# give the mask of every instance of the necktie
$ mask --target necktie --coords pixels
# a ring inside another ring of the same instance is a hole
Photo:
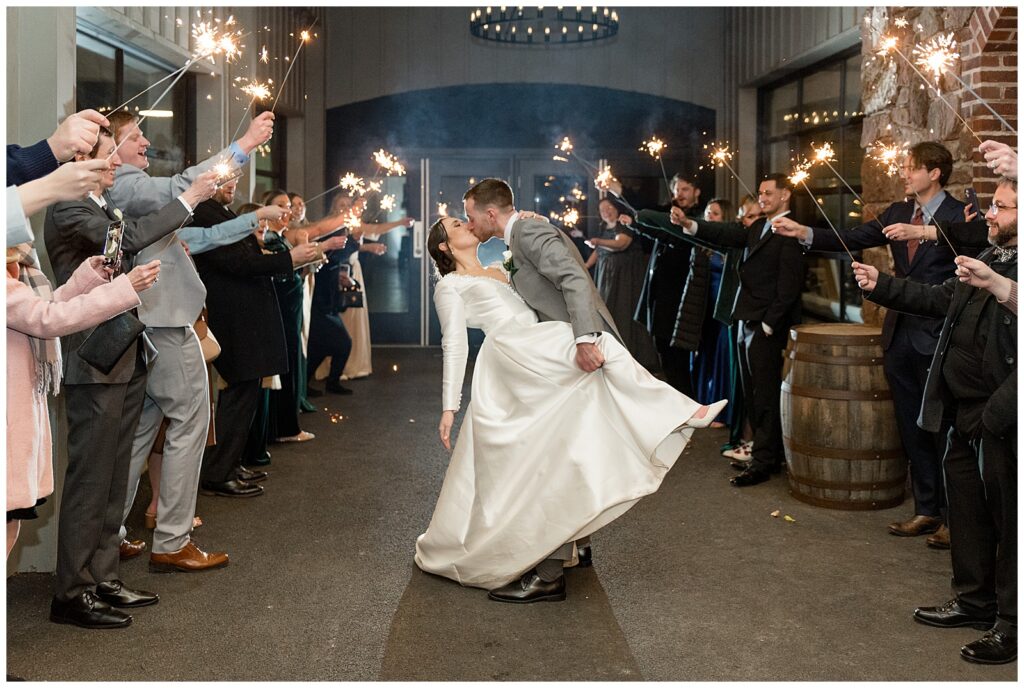
[[[913,262],[915,254],[920,244],[920,239],[909,239],[907,243],[908,261],[908,265]],[[911,223],[913,225],[923,226],[924,222],[923,215],[923,209],[919,206],[918,206],[913,216]]]

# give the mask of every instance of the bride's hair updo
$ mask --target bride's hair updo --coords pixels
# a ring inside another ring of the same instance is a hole
[[[440,244],[448,242],[448,235],[443,223],[445,216],[435,222],[430,228],[428,235],[427,243],[428,253],[434,261],[436,270],[440,277],[456,270],[456,266],[455,261],[450,249],[446,251],[441,249]]]

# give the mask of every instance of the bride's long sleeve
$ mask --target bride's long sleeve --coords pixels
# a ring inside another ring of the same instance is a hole
[[[449,284],[438,283],[434,296],[434,302],[441,326],[443,359],[442,410],[458,411],[461,406],[461,395],[468,355],[468,336],[464,301],[456,289]]]

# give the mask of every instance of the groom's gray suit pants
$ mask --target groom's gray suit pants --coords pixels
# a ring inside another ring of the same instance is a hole
[[[572,559],[574,545],[581,546],[589,545],[590,541],[589,535],[576,541],[571,541],[563,545],[536,566],[537,575],[544,581],[549,582],[556,580],[563,575],[564,562]]]

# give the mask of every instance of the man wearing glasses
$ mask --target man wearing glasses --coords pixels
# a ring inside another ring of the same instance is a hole
[[[872,266],[854,263],[855,278],[870,300],[890,308],[931,317],[944,317],[943,326],[932,362],[918,424],[927,431],[938,432],[944,414],[953,418],[944,459],[953,574],[952,584],[955,597],[942,606],[917,608],[913,617],[922,624],[946,628],[967,626],[988,630],[983,637],[961,648],[961,658],[975,663],[998,664],[1016,661],[1017,593],[1016,569],[1017,527],[1016,373],[1017,319],[1014,311],[985,289],[973,287],[953,276],[941,285],[929,286],[881,274]],[[990,249],[977,258],[999,275],[1017,281],[1017,181],[1003,177],[999,182],[985,218]]]

